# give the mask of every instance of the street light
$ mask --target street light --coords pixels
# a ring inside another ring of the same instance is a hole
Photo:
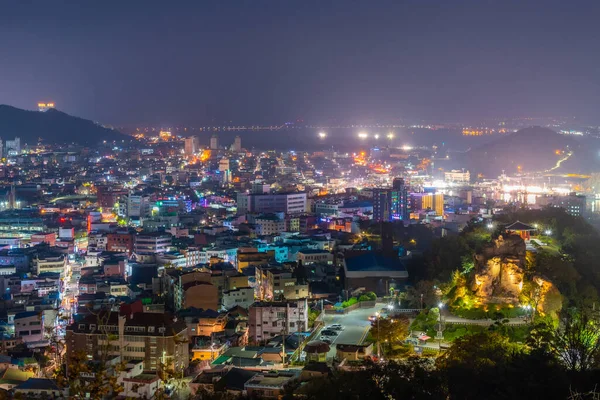
[[[439,322],[438,329],[436,335],[436,337],[439,341],[439,350],[441,353],[441,342],[443,338],[442,316],[442,309],[444,304],[441,302],[438,303],[439,313]]]
[[[548,229],[546,230],[544,231],[546,232],[544,232],[546,236],[548,236],[552,235],[552,231]]]
[[[375,139],[379,139],[379,134],[375,134],[374,137]]]
[[[387,138],[391,140],[392,139],[394,138],[394,135],[391,131],[388,135],[387,133]]]
[[[487,226],[488,229],[490,230],[494,228],[494,224],[492,223],[488,223]]]
[[[327,137],[327,133],[325,132],[319,132],[318,134],[321,139],[323,139]]]
[[[375,315],[376,315],[377,323],[377,355],[378,361],[380,358],[380,333],[379,326],[380,312],[376,312]]]
[[[368,133],[364,132],[360,132],[358,135],[358,136],[360,139],[364,139],[368,138]]]

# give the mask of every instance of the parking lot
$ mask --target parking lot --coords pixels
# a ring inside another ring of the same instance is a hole
[[[366,336],[371,325],[368,317],[374,314],[381,306],[378,307],[353,310],[347,314],[325,315],[325,325],[338,324],[342,325],[345,328],[340,332],[338,336],[334,337],[331,345],[331,349],[328,355],[328,359],[333,359],[336,353],[335,348],[336,344],[360,344]]]

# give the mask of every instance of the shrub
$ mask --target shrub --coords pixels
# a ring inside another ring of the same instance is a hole
[[[353,297],[351,297],[351,298],[346,301],[345,300],[342,304],[342,307],[345,308],[349,307],[357,303],[358,302],[357,298]]]

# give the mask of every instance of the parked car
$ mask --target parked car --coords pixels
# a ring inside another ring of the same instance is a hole
[[[324,329],[326,330],[321,331],[321,335],[323,336],[334,337],[338,336],[338,332],[334,330],[328,329]]]
[[[321,336],[320,339],[322,341],[328,344],[332,344],[333,340],[329,337],[325,336]]]
[[[333,324],[329,326],[324,329],[329,330],[342,331],[344,329],[342,325],[338,324]]]

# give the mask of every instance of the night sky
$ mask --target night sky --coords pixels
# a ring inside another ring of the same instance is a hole
[[[38,101],[54,100],[62,111],[111,124],[201,124],[228,121],[235,123],[279,123],[300,118],[313,123],[385,121],[402,118],[442,121],[464,121],[473,118],[570,115],[597,122],[600,93],[600,1],[537,0],[465,1],[456,0],[432,1],[273,0],[157,1],[0,1],[0,103],[33,110]]]

